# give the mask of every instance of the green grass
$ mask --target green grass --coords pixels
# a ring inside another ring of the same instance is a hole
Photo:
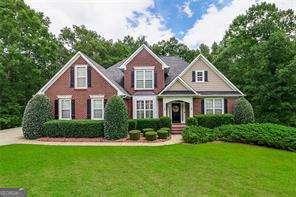
[[[225,143],[211,143],[199,145],[177,145],[157,147],[79,147],[24,145],[13,145],[0,147],[0,187],[22,187],[28,190],[29,196],[158,196],[195,196],[199,195],[214,196],[296,196],[296,153],[255,146]]]

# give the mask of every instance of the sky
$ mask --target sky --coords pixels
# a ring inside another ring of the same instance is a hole
[[[255,4],[263,2],[263,0],[62,0],[25,0],[26,4],[32,8],[43,13],[51,20],[50,31],[56,35],[58,35],[63,27],[71,27],[74,25],[84,25],[89,29],[94,30],[107,39],[117,40],[129,35],[134,37],[145,36],[147,41],[152,44],[162,40],[166,40],[174,36],[181,42],[192,48],[196,48],[202,43],[211,46],[213,42],[217,42],[221,41],[227,28],[235,17],[246,12],[248,8]],[[296,12],[296,0],[265,0],[265,2],[274,3],[281,9],[292,9]]]

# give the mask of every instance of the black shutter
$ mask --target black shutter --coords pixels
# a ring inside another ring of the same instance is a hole
[[[132,70],[131,73],[131,86],[133,89],[134,85],[134,70]]]
[[[58,119],[59,117],[59,109],[58,108],[59,104],[59,100],[57,98],[54,102],[54,113],[55,119]]]
[[[88,87],[91,87],[91,68],[92,70],[91,66],[88,66],[87,71],[87,78],[88,82],[87,80],[88,84]]]
[[[91,119],[91,99],[87,99],[87,119]]]
[[[195,71],[192,71],[192,82],[195,82],[196,80],[196,76]]]
[[[227,108],[228,110],[228,101],[226,97],[224,100],[224,113],[228,113]]]
[[[205,113],[204,108],[204,99],[202,99],[201,102],[201,113],[204,114]]]
[[[72,115],[72,119],[75,119],[75,101],[76,100],[72,99],[71,104],[71,110],[72,114],[70,115]]]
[[[73,88],[74,86],[74,67],[71,67],[70,70],[70,88]]]
[[[104,99],[104,108],[105,108],[107,103],[107,99]]]
[[[157,72],[154,71],[154,88],[157,88]]]
[[[204,76],[205,74],[204,78],[205,76],[205,82],[208,82],[208,71],[204,71]]]

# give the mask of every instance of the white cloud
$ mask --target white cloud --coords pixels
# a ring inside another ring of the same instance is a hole
[[[208,8],[207,12],[203,15],[201,19],[196,21],[192,28],[188,30],[182,40],[184,43],[193,48],[196,48],[199,44],[204,43],[210,46],[214,41],[221,41],[223,37],[225,32],[235,17],[246,12],[246,10],[254,4],[264,2],[261,0],[233,0],[229,5],[219,10],[216,6],[212,5]],[[292,9],[296,10],[296,0],[265,0],[269,3],[274,3],[281,9]]]
[[[188,16],[189,18],[193,16],[193,12],[190,8],[190,1],[186,1],[182,6],[181,8],[182,12]]]
[[[148,42],[153,43],[163,39],[167,39],[173,35],[172,31],[163,24],[163,18],[146,10],[155,6],[153,0],[128,0],[124,1],[116,0],[104,0],[98,1],[90,0],[86,1],[78,0],[42,0],[44,1],[36,0],[26,0],[25,2],[34,9],[42,12],[51,19],[50,31],[57,35],[58,35],[61,29],[66,26],[71,27],[74,25],[84,25],[89,29],[97,31],[99,34],[108,39],[122,39],[126,34],[134,37],[145,36]],[[128,20],[132,20],[137,25],[132,25]]]

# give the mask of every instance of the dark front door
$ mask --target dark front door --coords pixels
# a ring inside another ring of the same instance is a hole
[[[179,103],[172,103],[172,122],[175,123],[180,123],[181,121],[181,112],[180,107],[181,109],[181,104]]]

